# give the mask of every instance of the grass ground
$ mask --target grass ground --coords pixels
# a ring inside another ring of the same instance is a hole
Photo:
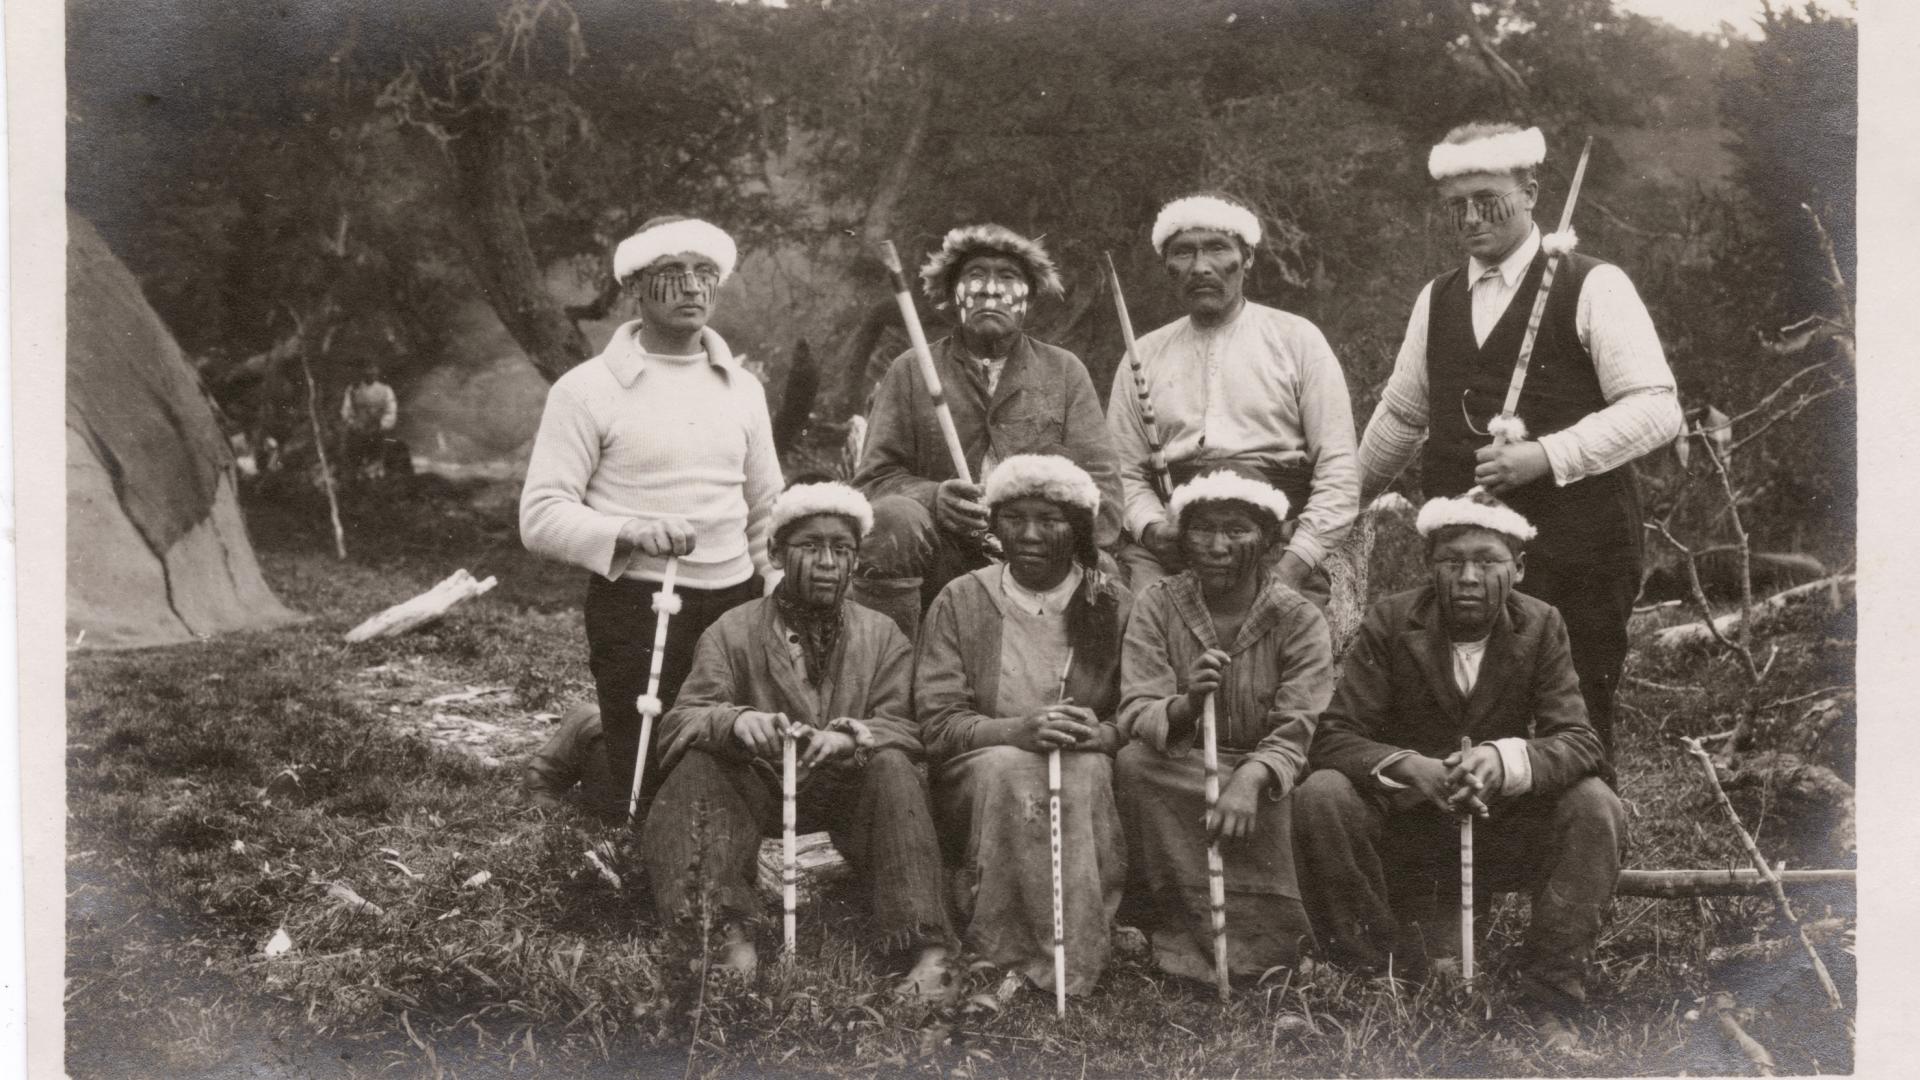
[[[517,543],[510,490],[420,478],[348,505],[350,562],[332,559],[323,512],[310,505],[248,507],[257,546],[276,590],[312,619],[290,628],[174,648],[69,658],[69,1067],[75,1076],[643,1075],[1000,1076],[1654,1075],[1748,1071],[1714,1029],[1687,1016],[1708,989],[1732,989],[1784,1072],[1847,1071],[1851,1062],[1851,894],[1803,894],[1803,916],[1827,919],[1825,955],[1849,1003],[1828,1015],[1798,953],[1770,954],[1785,932],[1763,900],[1618,900],[1603,945],[1581,1054],[1544,1053],[1511,1007],[1501,969],[1524,924],[1524,899],[1501,901],[1483,990],[1370,982],[1327,967],[1240,990],[1223,1008],[1208,989],[1163,978],[1136,956],[1118,959],[1095,995],[1058,1021],[1042,994],[996,997],[993,971],[969,972],[969,1004],[937,1013],[890,1002],[856,910],[833,888],[803,909],[798,963],[767,963],[753,987],[702,980],[698,937],[658,925],[626,834],[571,815],[542,816],[517,801],[517,756],[553,713],[589,696],[576,574],[532,561]],[[1621,738],[1634,867],[1738,866],[1741,855],[1674,735],[1722,732],[1747,715],[1746,752],[1794,751],[1852,777],[1852,606],[1793,611],[1771,631],[1782,653],[1758,692],[1733,662],[1701,651],[1633,659]],[[339,634],[368,614],[421,590],[461,565],[502,585],[434,627],[400,639],[346,647]],[[1763,850],[1817,850],[1827,828],[1762,788],[1742,796]],[[452,705],[431,702],[464,686],[488,692]],[[585,856],[590,850],[622,881],[617,889]],[[292,948],[266,955],[279,930]]]

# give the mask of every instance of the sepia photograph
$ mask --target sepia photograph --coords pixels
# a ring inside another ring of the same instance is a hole
[[[53,882],[28,948],[51,954],[52,1059],[72,1078],[1757,1076],[1861,1073],[1861,902],[1860,608],[1861,14],[1849,0],[67,0],[47,21],[63,207],[15,230],[59,240],[38,268],[65,342],[45,357],[47,441],[12,446],[64,504],[64,577],[34,644],[52,708],[20,715],[58,747],[27,775],[28,871]]]

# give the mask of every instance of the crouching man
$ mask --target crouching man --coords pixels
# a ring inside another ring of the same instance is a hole
[[[1533,901],[1520,975],[1528,1012],[1549,1046],[1569,1050],[1578,1042],[1571,1021],[1585,1002],[1584,978],[1619,871],[1626,822],[1620,802],[1598,775],[1604,759],[1599,737],[1588,723],[1562,619],[1556,608],[1513,590],[1524,571],[1523,545],[1535,531],[1518,513],[1477,489],[1460,498],[1430,500],[1416,522],[1426,544],[1432,584],[1387,598],[1372,608],[1350,653],[1334,704],[1319,722],[1310,756],[1311,774],[1295,793],[1293,836],[1300,876],[1317,940],[1335,959],[1366,968],[1420,973],[1433,953],[1458,949],[1459,812],[1480,814],[1474,837],[1476,911],[1482,913],[1491,892],[1527,889]],[[1462,735],[1475,745],[1462,755]]]
[[[941,859],[923,780],[914,763],[925,754],[910,708],[912,660],[907,640],[891,620],[845,599],[862,540],[873,526],[872,510],[863,496],[843,484],[797,485],[778,496],[771,513],[771,559],[785,574],[771,596],[731,609],[701,636],[677,701],[662,720],[665,778],[642,834],[642,849],[660,912],[667,921],[696,914],[700,896],[710,896],[727,939],[724,964],[751,978],[758,955],[748,924],[762,909],[755,888],[757,855],[763,835],[778,835],[781,812],[780,763],[783,732],[794,731],[799,746],[798,812],[801,832],[824,826],[860,879],[871,910],[871,940],[902,951],[919,950],[900,993],[944,1000],[954,983],[946,967],[953,935],[942,901]]]

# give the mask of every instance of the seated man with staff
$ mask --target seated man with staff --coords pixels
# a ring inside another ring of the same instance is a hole
[[[1054,263],[1041,244],[996,224],[952,229],[920,271],[924,292],[936,309],[955,313],[956,333],[931,343],[935,368],[972,477],[984,477],[995,462],[1024,453],[1062,453],[1091,476],[1102,494],[1094,541],[1104,550],[1116,545],[1120,528],[1117,464],[1092,381],[1079,357],[1022,332],[1031,304],[1040,295],[1062,296],[1063,287]],[[988,524],[980,486],[960,481],[936,418],[936,407],[911,350],[896,358],[876,390],[871,421],[855,484],[873,500],[876,525],[854,593],[855,600],[891,616],[911,638],[917,633],[923,608],[952,578],[988,563],[982,546]]]
[[[1061,750],[1061,852],[1066,994],[1088,994],[1101,976],[1110,953],[1110,926],[1125,879],[1125,856],[1112,788],[1112,757],[1123,740],[1113,721],[1119,698],[1120,643],[1131,595],[1098,566],[1094,537],[1101,496],[1091,476],[1062,456],[1018,454],[1003,461],[986,477],[985,504],[1007,559],[952,580],[930,608],[918,647],[914,697],[932,765],[934,803],[965,941],[982,959],[1023,974],[1035,986],[1053,985],[1052,875],[1048,752]]]
[[[1267,561],[1287,517],[1287,496],[1258,480],[1222,469],[1176,488],[1169,507],[1180,540],[1185,572],[1155,582],[1140,597],[1128,627],[1123,659],[1121,729],[1130,740],[1118,757],[1117,789],[1126,829],[1134,884],[1157,965],[1167,973],[1202,981],[1214,979],[1207,855],[1208,843],[1218,840],[1224,865],[1229,972],[1256,977],[1274,966],[1295,965],[1311,935],[1294,868],[1287,797],[1303,774],[1316,720],[1333,692],[1331,640],[1326,620],[1308,600],[1277,583]],[[1215,695],[1220,771],[1225,782],[1216,807],[1206,804],[1200,723],[1207,696]]]
[[[677,701],[661,723],[664,781],[642,834],[642,849],[659,910],[667,921],[689,915],[703,892],[715,902],[727,944],[723,964],[750,978],[757,966],[757,949],[747,925],[761,907],[753,885],[761,837],[780,832],[782,737],[791,730],[799,741],[798,813],[802,831],[823,825],[858,876],[869,906],[868,941],[883,950],[918,950],[899,994],[945,1000],[957,985],[947,966],[954,938],[942,897],[942,867],[924,781],[915,764],[925,753],[910,711],[912,660],[907,640],[888,619],[844,599],[873,512],[863,496],[844,484],[797,485],[780,494],[770,513],[771,557],[784,573],[771,596],[733,608],[702,635]]]
[[[1138,375],[1123,363],[1112,384],[1107,420],[1119,458],[1126,526],[1136,541],[1123,549],[1121,562],[1136,593],[1179,568],[1179,534],[1150,464],[1151,448],[1140,403],[1143,394],[1151,402],[1174,487],[1225,463],[1248,465],[1288,497],[1291,536],[1274,550],[1276,580],[1325,608],[1331,590],[1321,560],[1346,535],[1358,511],[1359,478],[1351,404],[1343,371],[1321,331],[1303,317],[1246,300],[1243,287],[1262,232],[1254,213],[1225,199],[1200,195],[1176,200],[1162,209],[1152,231],[1152,243],[1187,315],[1137,340]]]
[[[1429,500],[1416,521],[1427,548],[1431,584],[1383,599],[1370,610],[1345,663],[1335,703],[1321,718],[1310,753],[1313,771],[1294,794],[1294,844],[1316,937],[1333,958],[1371,969],[1421,972],[1429,953],[1457,950],[1458,923],[1436,899],[1458,894],[1460,861],[1458,812],[1477,811],[1473,876],[1475,907],[1483,911],[1492,891],[1525,888],[1532,894],[1531,920],[1520,970],[1521,988],[1548,1044],[1570,1048],[1578,1039],[1568,1021],[1585,1002],[1585,974],[1618,878],[1626,821],[1620,801],[1598,775],[1604,756],[1580,695],[1564,622],[1555,608],[1513,589],[1525,571],[1524,546],[1535,530],[1521,515],[1477,489],[1461,498]],[[1476,745],[1462,754],[1463,735]]]

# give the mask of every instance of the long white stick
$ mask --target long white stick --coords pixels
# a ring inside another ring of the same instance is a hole
[[[1209,841],[1207,852],[1208,876],[1216,978],[1220,1001],[1229,1001],[1230,984],[1226,927],[1226,898],[1223,861],[1217,838]],[[1217,812],[1220,788],[1215,694],[1208,694],[1204,699],[1202,719],[1203,756],[1205,772],[1205,795],[1208,814],[1210,818]]]
[[[629,821],[636,817],[653,726],[662,709],[659,693],[670,616],[679,609],[679,599],[674,591],[677,572],[677,557],[669,556],[666,561],[663,582],[652,598],[652,607],[657,617],[647,693],[636,702],[642,723],[630,793],[629,808]]]
[[[1560,260],[1558,254],[1549,254],[1543,271],[1542,278],[1531,307],[1523,339],[1500,416],[1515,417],[1530,365],[1532,353],[1547,301]],[[1569,230],[1590,154],[1592,139],[1589,135],[1583,147],[1563,210],[1559,232],[1564,233]],[[1504,426],[1495,435],[1495,446],[1502,445],[1508,441]]]
[[[907,333],[957,477],[970,486],[973,480],[935,364],[911,295],[897,250],[890,240],[882,243],[882,259],[890,276],[895,297],[901,310]]]
[[[1466,806],[1460,822],[1460,883],[1461,969],[1464,983],[1471,987],[1475,977],[1474,937],[1473,852],[1473,814],[1470,807]],[[1462,763],[1472,748],[1471,737],[1463,736],[1461,742]]]
[[[1061,773],[1062,765],[1060,749],[1056,747],[1048,752],[1048,771],[1054,966],[1054,984],[1057,1015],[1064,1017],[1066,1006],[1066,966],[1064,912],[1064,885],[1062,839]],[[1066,683],[1072,666],[1073,651],[1070,647],[1062,670],[1058,698],[1063,704],[1066,697]]]
[[[794,955],[796,944],[797,876],[797,747],[791,724],[784,727],[782,738],[782,825],[783,860],[782,873],[783,892],[784,944],[789,959]]]

